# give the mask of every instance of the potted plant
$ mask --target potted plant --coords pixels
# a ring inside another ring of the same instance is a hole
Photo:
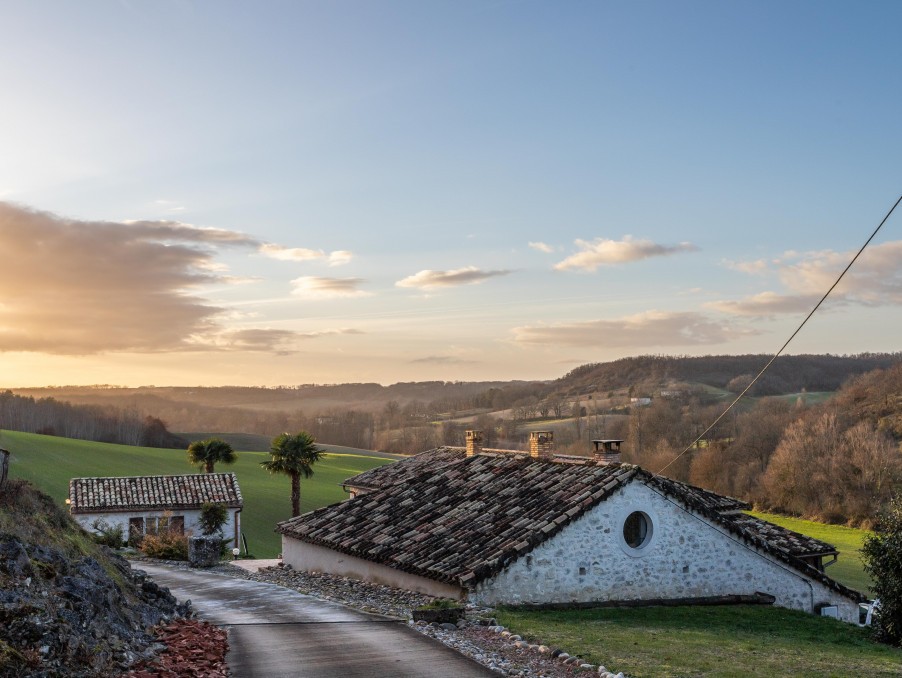
[[[412,611],[412,615],[415,622],[420,621],[424,621],[428,623],[449,623],[454,624],[464,616],[465,609],[458,601],[448,598],[436,598],[430,602],[417,608]]]

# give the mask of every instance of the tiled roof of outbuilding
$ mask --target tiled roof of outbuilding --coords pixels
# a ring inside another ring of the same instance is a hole
[[[73,514],[82,513],[178,509],[183,510],[200,509],[205,502],[225,504],[228,508],[242,508],[243,502],[239,486],[234,473],[201,474],[159,476],[75,478],[70,480],[69,489],[70,508]]]
[[[362,488],[368,490],[380,489],[388,486],[407,481],[427,470],[433,470],[443,465],[461,460],[465,455],[465,448],[444,446],[428,450],[399,461],[374,468],[347,479],[341,484],[346,487]]]

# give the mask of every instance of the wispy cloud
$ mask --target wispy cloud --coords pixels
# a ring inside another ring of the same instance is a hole
[[[717,301],[704,304],[708,308],[728,314],[755,317],[768,317],[784,313],[805,313],[811,310],[819,297],[808,295],[783,295],[767,291],[740,300],[728,301]]]
[[[518,327],[513,330],[515,341],[526,344],[542,344],[594,348],[627,347],[631,348],[666,347],[693,345],[720,344],[755,332],[716,321],[702,314],[694,312],[670,312],[650,311],[643,313],[615,319],[604,319],[566,324],[555,324]]]
[[[549,245],[543,242],[528,242],[528,246],[533,249],[540,252],[547,253],[553,253],[554,249]]]
[[[749,274],[754,274],[758,275],[766,273],[769,269],[769,263],[765,258],[752,261],[739,261],[739,262],[728,260],[723,261],[723,265],[728,268]]]
[[[464,359],[456,356],[440,355],[432,355],[419,358],[408,361],[413,364],[424,364],[447,365],[465,365],[478,364],[478,361]]]
[[[160,209],[170,213],[176,213],[186,211],[187,208],[175,201],[162,199],[154,200],[154,204]]]
[[[580,251],[572,255],[555,265],[555,270],[568,270],[577,269],[585,271],[595,271],[599,266],[633,262],[653,257],[664,256],[682,252],[697,251],[697,247],[691,243],[685,242],[674,245],[664,245],[655,243],[649,240],[636,240],[627,234],[621,241],[598,238],[591,242],[577,239],[575,243]]]
[[[306,261],[326,261],[331,267],[349,263],[353,257],[352,251],[340,250],[327,253],[322,250],[317,250],[305,248],[290,248],[271,243],[264,243],[259,246],[259,252],[265,256],[276,260],[301,262]]]
[[[790,251],[771,261],[761,260],[731,264],[735,270],[758,275],[767,273],[778,280],[783,289],[779,293],[769,290],[737,300],[724,300],[710,303],[708,307],[727,313],[739,315],[765,317],[783,313],[799,313],[809,311],[834,282],[855,253],[826,250],[802,253]],[[873,246],[866,250],[830,296],[827,303],[833,306],[854,304],[870,306],[902,305],[902,241],[892,241]]]
[[[363,334],[360,330],[346,328],[304,332],[263,328],[251,328],[247,329],[223,331],[213,336],[199,337],[199,348],[229,351],[248,351],[273,353],[279,355],[287,355],[297,352],[302,342],[327,336]]]
[[[482,270],[473,266],[445,271],[423,270],[394,283],[399,287],[429,289],[481,283],[490,278],[507,275],[511,272],[507,270]]]
[[[292,353],[296,351],[296,344],[299,337],[298,333],[288,330],[266,329],[244,329],[222,333],[220,337],[219,348],[230,350],[270,352],[283,355]]]
[[[305,276],[291,280],[293,295],[309,299],[322,299],[347,298],[371,296],[371,292],[360,289],[365,280],[358,278],[341,278]]]

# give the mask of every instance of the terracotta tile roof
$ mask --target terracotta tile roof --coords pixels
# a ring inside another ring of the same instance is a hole
[[[200,509],[204,502],[224,503],[230,508],[241,508],[243,504],[240,488],[234,473],[215,473],[183,475],[159,476],[75,478],[70,480],[69,489],[70,509],[73,514],[81,513],[177,509],[183,510]]]
[[[656,476],[643,470],[642,477],[648,483],[662,491],[666,494],[678,497],[683,503],[692,508],[717,512],[738,511],[747,510],[752,507],[746,502],[661,476]]]
[[[425,471],[435,469],[446,464],[461,460],[465,457],[465,448],[444,446],[426,451],[396,462],[374,468],[347,479],[341,484],[346,488],[352,487],[367,490],[379,489],[402,482],[405,482]]]
[[[437,448],[400,462],[378,468],[346,481],[347,485],[364,486],[354,482],[362,476],[375,491],[280,523],[277,530],[285,535],[442,582],[471,586],[492,576],[604,500],[625,484],[638,481],[684,508],[708,518],[740,540],[758,548],[818,581],[857,600],[861,595],[836,582],[799,558],[836,552],[833,546],[741,513],[750,506],[742,501],[652,474],[636,466],[624,464],[601,465],[588,458],[583,462],[538,460],[522,454],[482,454],[466,458],[462,448]]]
[[[779,549],[795,557],[802,557],[820,555],[830,555],[838,553],[837,549],[833,545],[790,530],[747,514],[739,514],[730,517],[730,521],[737,529],[743,533],[765,541],[774,548]]]

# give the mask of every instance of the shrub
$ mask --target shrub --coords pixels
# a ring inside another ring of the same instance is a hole
[[[202,505],[198,523],[204,536],[212,536],[221,533],[222,528],[228,519],[228,509],[224,504],[220,504],[207,502]]]
[[[461,602],[448,598],[436,598],[431,601],[419,607],[418,609],[425,610],[433,610],[452,609],[461,607]]]
[[[147,557],[169,560],[188,560],[188,539],[186,535],[171,531],[164,531],[157,534],[145,534],[139,548]]]
[[[873,533],[865,538],[861,551],[865,570],[873,579],[872,591],[880,601],[879,612],[874,622],[875,631],[879,640],[898,646],[902,646],[902,496],[897,496],[891,501],[887,510],[882,513]]]
[[[99,544],[114,548],[120,548],[123,544],[123,527],[121,524],[117,525],[110,525],[107,521],[102,518],[98,518],[93,522],[91,526],[95,533],[91,535],[94,541]]]

